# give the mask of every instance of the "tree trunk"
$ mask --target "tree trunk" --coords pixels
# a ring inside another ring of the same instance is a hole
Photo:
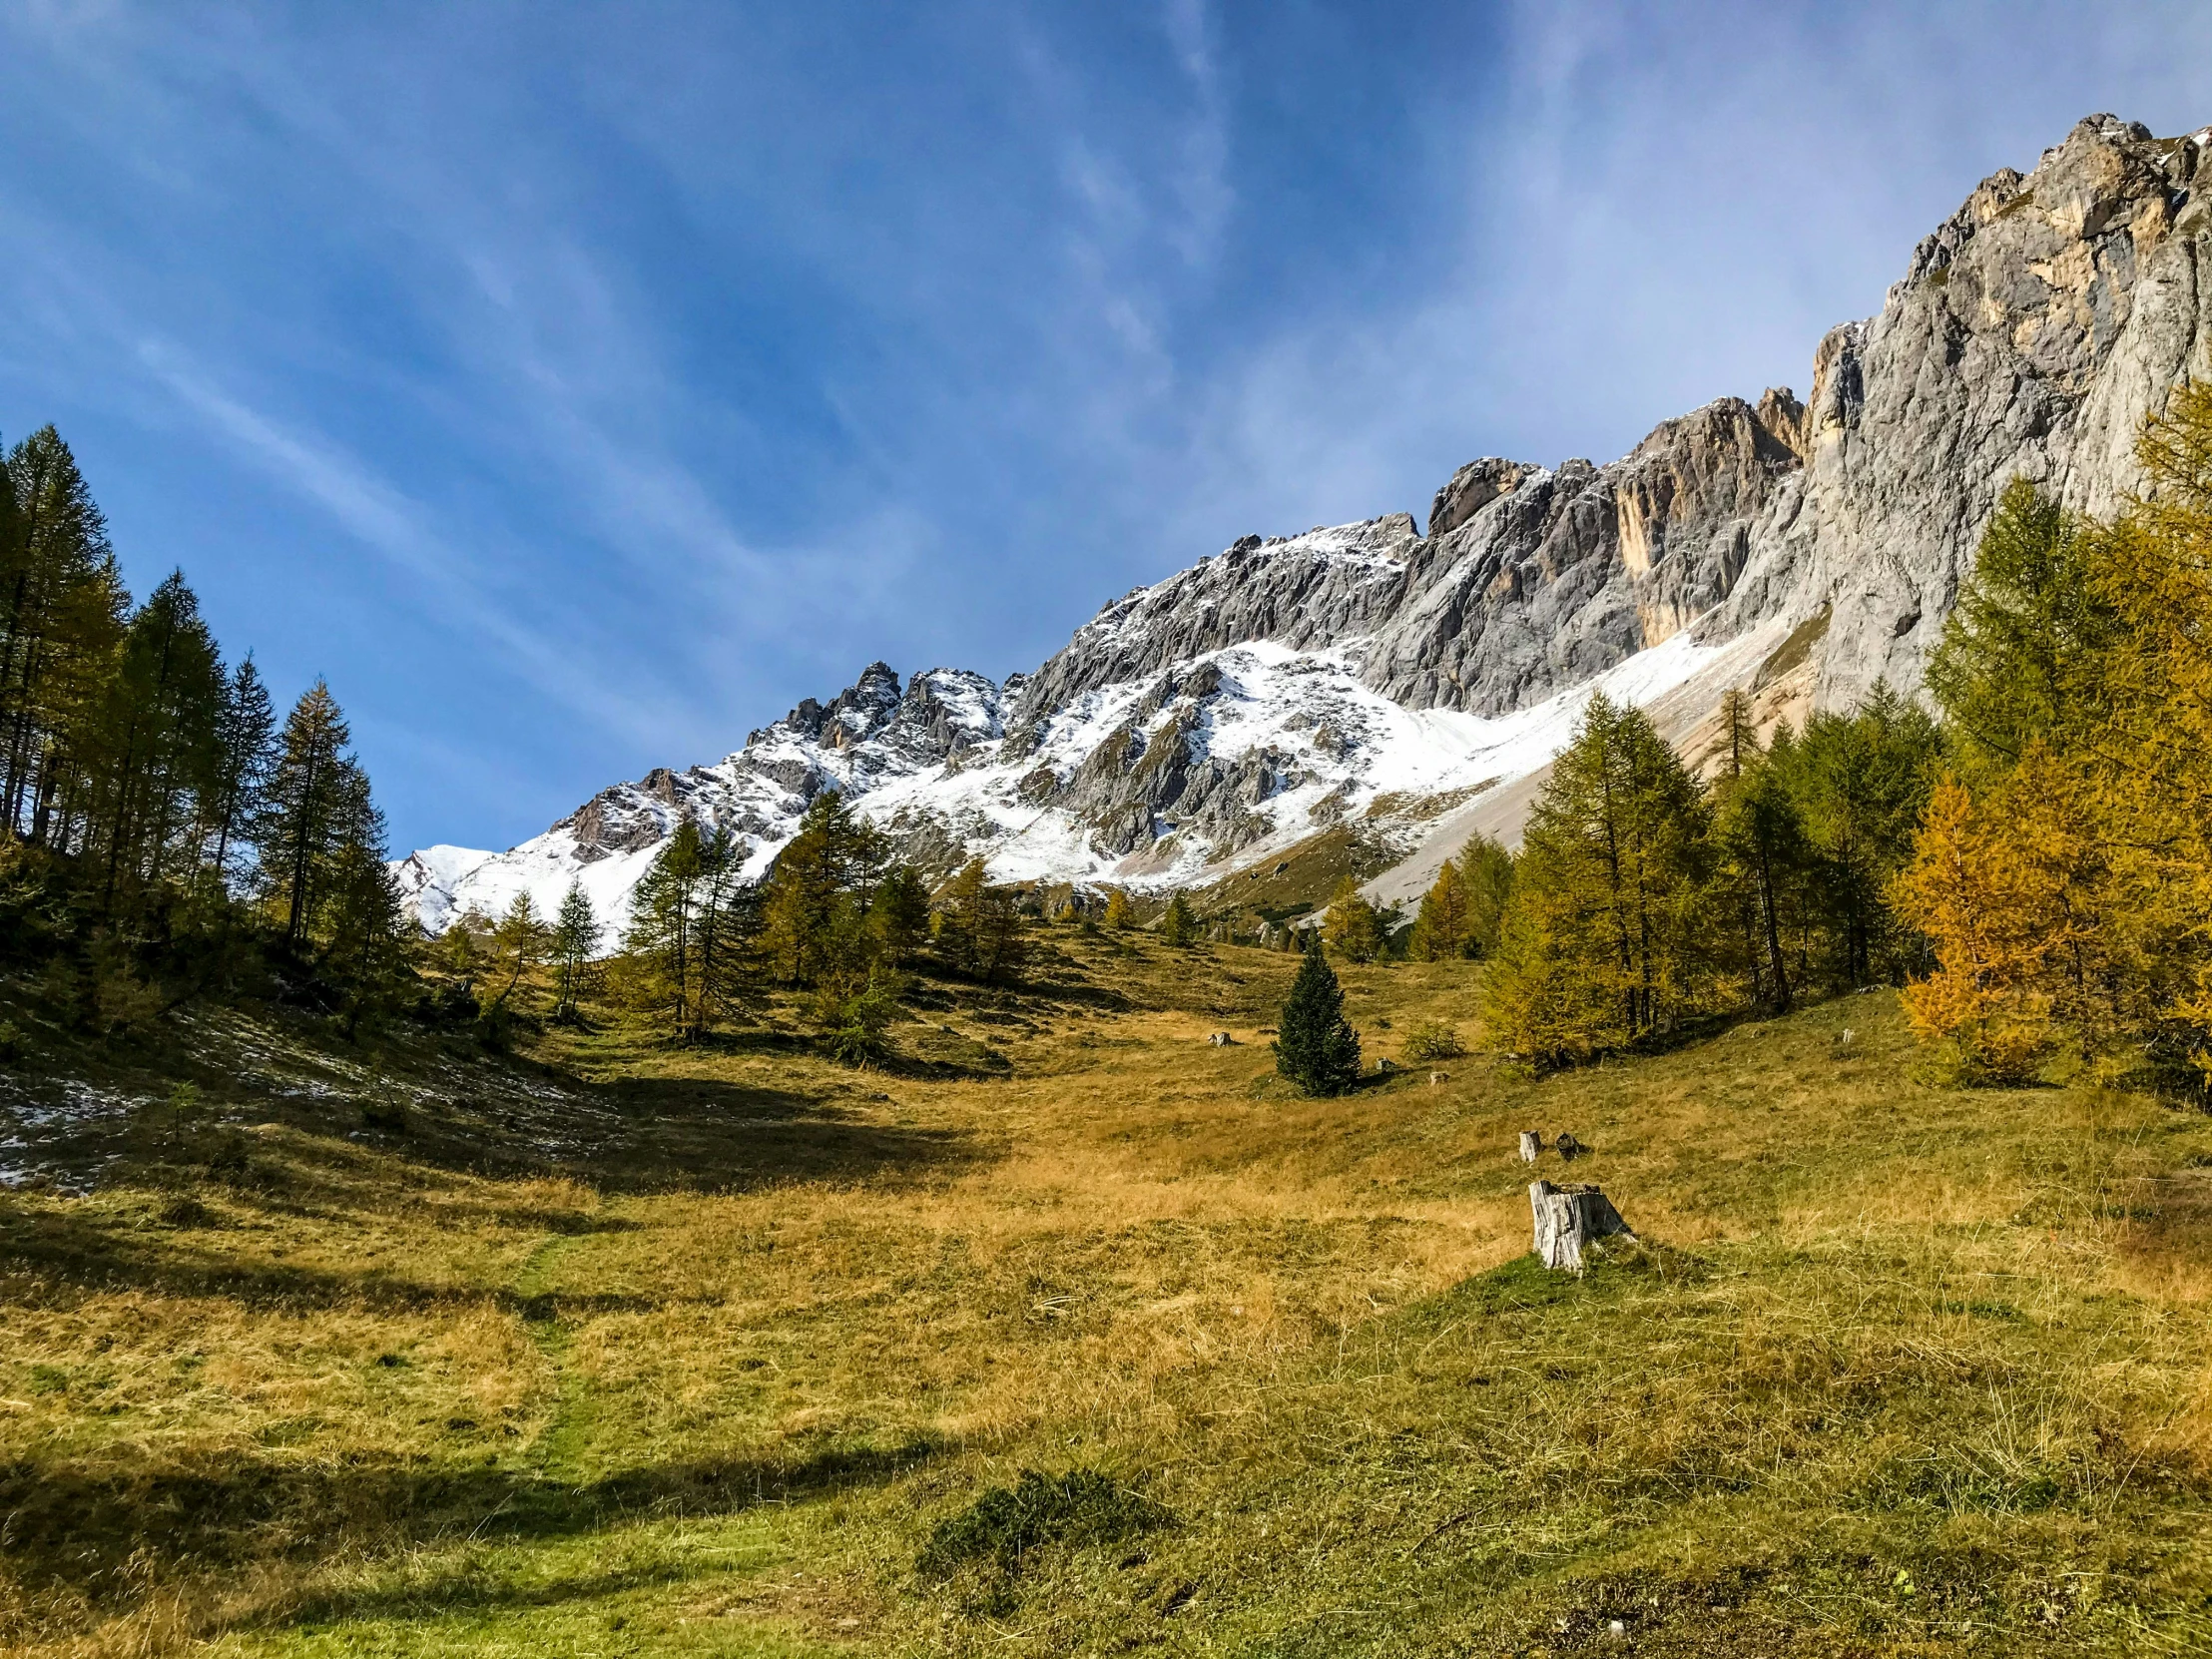
[[[1540,1132],[1522,1131],[1519,1135],[1519,1156],[1524,1163],[1536,1163],[1541,1147]]]
[[[1582,1248],[1599,1239],[1619,1235],[1634,1242],[1635,1237],[1597,1185],[1557,1187],[1540,1180],[1529,1186],[1534,1232],[1534,1250],[1546,1268],[1582,1273]]]

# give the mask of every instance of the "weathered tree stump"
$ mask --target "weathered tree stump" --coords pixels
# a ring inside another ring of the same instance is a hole
[[[1571,1132],[1562,1132],[1555,1140],[1554,1146],[1562,1160],[1569,1161],[1586,1150]]]
[[[1529,1188],[1534,1230],[1534,1250],[1547,1268],[1581,1273],[1583,1247],[1599,1239],[1615,1236],[1636,1240],[1615,1208],[1596,1185],[1555,1186],[1539,1179]]]
[[[1522,1161],[1531,1164],[1537,1161],[1542,1145],[1540,1133],[1532,1131],[1521,1131],[1519,1135],[1519,1155]]]

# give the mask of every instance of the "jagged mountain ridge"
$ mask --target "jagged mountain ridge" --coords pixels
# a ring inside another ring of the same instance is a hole
[[[1816,350],[1811,397],[1724,398],[1661,425],[1620,461],[1541,467],[1489,456],[1462,467],[1436,493],[1425,534],[1403,513],[1286,538],[1253,538],[1107,606],[1033,675],[996,686],[981,676],[936,669],[904,683],[880,663],[826,708],[807,702],[720,763],[609,789],[544,834],[502,855],[432,847],[397,864],[416,911],[433,928],[467,905],[494,911],[525,886],[545,909],[575,876],[614,914],[679,811],[731,827],[763,869],[816,791],[835,786],[932,868],[981,851],[1001,877],[1153,883],[1208,879],[1349,820],[1400,846],[1410,880],[1473,824],[1513,834],[1529,789],[1592,683],[1668,700],[1682,732],[1728,685],[1758,678],[1768,646],[1827,619],[1795,683],[1824,706],[1848,705],[1878,678],[1914,688],[1999,491],[2014,474],[2041,480],[2071,506],[2105,512],[2131,487],[2133,433],[2182,378],[2211,369],[2212,300],[2200,279],[2212,223],[2212,132],[2158,141],[2144,128],[2101,115],[2082,122],[2027,175],[2001,169],[1920,246],[1877,316],[1832,329]]]

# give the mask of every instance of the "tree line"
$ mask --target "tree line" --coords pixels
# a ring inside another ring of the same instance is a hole
[[[140,603],[129,595],[101,512],[65,440],[49,425],[14,445],[0,467],[0,866],[7,873],[13,954],[93,954],[88,994],[255,941],[344,1005],[349,1025],[387,994],[404,969],[401,904],[385,862],[384,827],[337,702],[318,680],[280,722],[252,655],[227,664],[184,574],[173,571]]]
[[[555,1018],[577,1018],[586,996],[599,996],[644,1018],[670,1040],[696,1043],[719,1029],[759,1020],[772,992],[796,993],[797,1006],[836,1057],[857,1063],[881,1057],[914,969],[924,965],[994,985],[1017,981],[1029,959],[1030,941],[1018,891],[989,883],[982,859],[970,859],[934,895],[918,868],[893,857],[882,834],[857,817],[839,792],[826,790],[813,799],[796,832],[757,881],[746,877],[747,847],[725,830],[685,817],[666,838],[632,895],[628,922],[603,958],[604,930],[581,886],[573,884],[554,920],[541,920],[528,893],[517,894],[501,917],[463,916],[445,935],[446,968],[471,983],[481,976],[501,985],[495,1006],[532,970],[552,966]]]
[[[1763,744],[1742,693],[1730,693],[1721,709],[1722,768],[1709,785],[1696,778],[1641,711],[1593,696],[1527,821],[1482,989],[1482,1015],[1500,1045],[1540,1067],[1567,1064],[1662,1037],[1699,1018],[1742,1010],[1785,1011],[1801,996],[1897,980],[1925,959],[1926,943],[1889,902],[1890,884],[1908,859],[1942,750],[1941,733],[1923,709],[1880,686],[1856,713],[1813,715],[1798,733],[1783,725]]]

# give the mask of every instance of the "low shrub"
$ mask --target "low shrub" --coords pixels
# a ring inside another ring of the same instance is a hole
[[[941,1578],[970,1563],[989,1560],[1009,1575],[1019,1572],[1024,1555],[1051,1542],[1110,1543],[1168,1523],[1173,1518],[1163,1506],[1092,1469],[1077,1468],[1054,1476],[1024,1469],[1013,1487],[995,1486],[982,1493],[970,1506],[938,1522],[916,1562],[918,1572]]]
[[[1442,1021],[1428,1021],[1415,1026],[1404,1040],[1403,1051],[1406,1061],[1423,1062],[1459,1058],[1466,1052],[1456,1028]]]

